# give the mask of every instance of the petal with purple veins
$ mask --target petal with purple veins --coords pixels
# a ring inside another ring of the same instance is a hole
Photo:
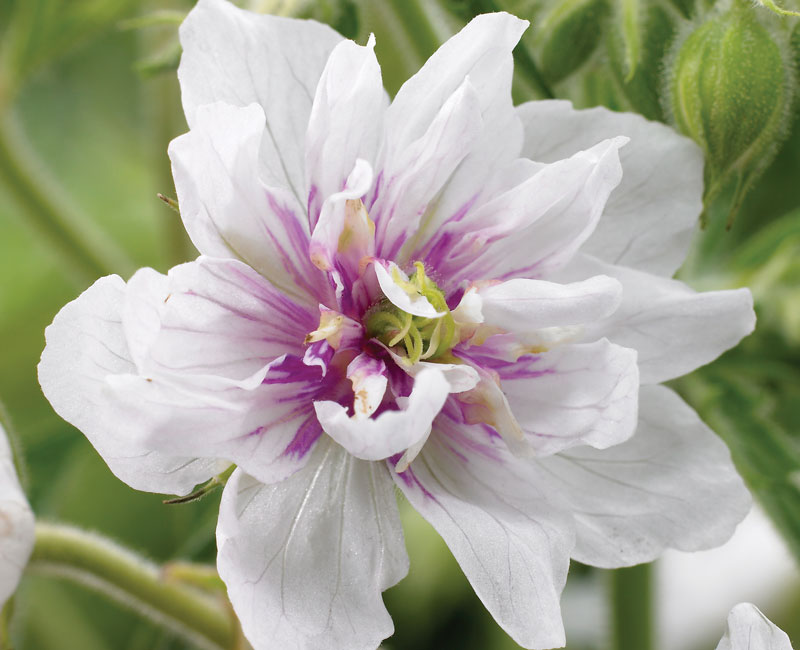
[[[384,465],[357,460],[331,441],[319,445],[305,468],[281,483],[266,486],[237,470],[225,486],[217,531],[218,568],[246,636],[255,648],[278,647],[288,650],[343,648],[355,650],[373,650],[394,631],[391,619],[382,602],[381,592],[400,581],[408,571],[408,562],[392,484]]]
[[[420,373],[415,379],[412,392],[403,408],[399,410],[388,410],[369,418],[351,417],[345,407],[334,401],[315,401],[314,407],[323,430],[354,456],[366,460],[381,460],[401,453],[429,435],[433,421],[443,406],[450,392],[450,385],[442,373],[434,368],[428,368]]]

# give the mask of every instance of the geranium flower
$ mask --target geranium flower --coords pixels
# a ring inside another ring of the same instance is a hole
[[[4,429],[0,425],[0,610],[16,590],[21,576],[32,551],[34,542],[34,517],[18,479],[11,450]]]
[[[561,101],[511,106],[512,50],[528,23],[507,14],[480,15],[442,47],[390,102],[382,86],[373,40],[361,47],[319,24],[250,14],[220,0],[201,0],[180,29],[184,52],[178,75],[190,131],[172,142],[170,152],[183,222],[202,256],[167,273],[141,269],[126,283],[117,276],[103,278],[62,310],[48,329],[40,370],[42,388],[56,410],[85,433],[118,477],[139,490],[185,494],[232,463],[237,466],[224,489],[217,532],[218,568],[247,637],[256,648],[374,648],[394,630],[380,593],[400,580],[409,569],[394,493],[395,485],[445,539],[485,606],[514,639],[525,647],[555,647],[566,642],[558,604],[571,557],[602,567],[650,561],[667,545],[689,551],[724,542],[750,503],[724,446],[673,392],[657,385],[713,359],[754,327],[748,291],[697,293],[668,278],[682,262],[701,203],[703,158],[696,147],[664,126],[600,109],[580,113]]]
[[[715,650],[793,650],[789,637],[769,620],[756,606],[749,603],[740,603],[733,608],[728,616],[726,632]]]

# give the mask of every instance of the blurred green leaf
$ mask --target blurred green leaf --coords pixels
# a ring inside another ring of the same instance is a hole
[[[71,49],[94,36],[129,12],[136,0],[6,0],[7,14],[0,52],[0,77],[6,77],[6,91],[12,93],[30,75],[44,65],[62,56]]]
[[[534,40],[541,72],[550,84],[555,83],[567,77],[578,69],[591,55],[601,41],[605,18],[608,8],[606,0],[564,0],[554,4],[540,20],[534,33]]]
[[[630,103],[632,108],[649,119],[664,121],[665,117],[661,99],[662,83],[662,69],[664,58],[683,20],[682,15],[670,5],[656,2],[647,2],[630,7],[627,2],[618,7],[616,18],[611,24],[617,26],[609,30],[606,41],[609,64],[620,88]]]
[[[709,368],[697,372],[680,382],[680,388],[706,421],[728,444],[737,468],[753,493],[777,526],[795,556],[800,560],[800,442],[790,426],[797,426],[796,404],[800,404],[800,376],[795,363],[787,363],[779,356],[754,356],[748,346],[744,346],[747,351],[735,350]],[[780,405],[793,404],[792,412],[786,414]]]
[[[749,239],[729,260],[724,284],[750,287],[754,296],[758,320],[756,332],[715,362],[680,380],[677,385],[710,426],[728,443],[737,467],[752,491],[776,524],[794,553],[800,560],[800,208],[773,222]]]

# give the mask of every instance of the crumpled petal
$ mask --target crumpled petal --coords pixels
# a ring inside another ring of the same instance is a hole
[[[788,636],[773,623],[754,605],[750,603],[741,603],[733,607],[728,617],[726,631],[715,650],[792,650],[791,642]]]
[[[385,154],[388,158],[407,148],[410,143],[421,136],[447,98],[468,75],[474,87],[480,90],[478,97],[482,125],[467,154],[455,170],[435,202],[429,205],[416,231],[402,253],[403,258],[420,259],[415,250],[433,236],[447,220],[462,213],[484,194],[484,182],[475,183],[476,178],[484,179],[493,168],[513,160],[518,156],[522,140],[522,126],[511,101],[511,85],[513,70],[512,51],[529,23],[506,13],[498,12],[477,16],[464,28],[440,47],[417,73],[408,80],[398,92],[387,114],[387,142]]]
[[[272,285],[298,302],[313,305],[331,300],[333,287],[308,258],[309,232],[305,206],[292,192],[261,173],[262,139],[269,129],[263,108],[256,104],[240,107],[222,103],[197,106],[191,130],[172,141],[169,150],[181,215],[188,234],[199,251],[207,256],[241,260],[246,263],[270,281]]]
[[[480,427],[472,426],[445,416],[437,419],[435,430],[419,456],[407,471],[394,475],[395,482],[416,509],[431,523],[447,544],[479,597],[498,623],[524,648],[561,648],[565,642],[559,604],[560,593],[565,583],[574,534],[568,517],[551,507],[529,480],[531,465],[510,455],[501,441]]]
[[[478,289],[481,300],[482,323],[500,328],[507,332],[526,335],[537,329],[556,326],[567,326],[588,323],[607,317],[616,310],[622,299],[622,286],[618,281],[607,276],[598,275],[583,281],[566,284],[562,284],[538,280],[516,279]]]
[[[305,335],[316,326],[316,310],[299,305],[278,291],[250,267],[239,261],[201,257],[195,261],[173,267],[166,276],[149,269],[140,269],[128,283],[123,311],[125,332],[130,352],[140,373],[171,373],[214,376],[242,380],[256,373],[273,360],[287,353],[301,356]]]
[[[292,19],[243,11],[225,0],[200,0],[181,25],[180,38],[183,51],[178,73],[184,110],[191,130],[198,128],[198,108],[220,101],[240,108],[255,103],[260,105],[266,118],[266,127],[260,152],[261,170],[266,184],[288,191],[305,210],[306,195],[303,144],[317,86],[330,54],[343,37],[326,25],[313,21]]]
[[[383,159],[375,191],[377,198],[367,206],[376,227],[376,249],[379,256],[403,262],[407,261],[400,253],[406,242],[418,229],[421,218],[428,206],[470,150],[473,143],[480,135],[482,123],[479,97],[468,76],[443,105],[424,133],[417,139]],[[387,122],[387,134],[391,133],[392,126]]]
[[[591,340],[600,337],[607,337],[614,342],[638,350],[642,384],[663,382],[685,374],[713,360],[725,351],[733,347],[745,336],[752,332],[755,326],[752,296],[748,289],[696,292],[679,281],[656,276],[633,269],[605,264],[582,254],[558,278],[566,280],[602,273],[617,279],[623,286],[623,302],[611,316],[585,327],[584,340]]]
[[[362,352],[348,365],[346,375],[353,385],[354,401],[354,417],[363,419],[371,416],[380,405],[385,394],[388,383],[386,364],[380,359],[375,358]]]
[[[217,532],[218,568],[248,641],[257,649],[314,650],[345,648],[349,650],[374,650],[395,628],[381,600],[381,592],[395,584],[407,574],[408,565],[393,487],[384,465],[356,460],[332,441],[316,447],[312,461],[291,478],[274,485],[264,486],[237,469],[224,489]]]
[[[433,368],[441,372],[449,384],[451,393],[460,393],[473,389],[479,381],[478,372],[471,366],[465,363],[451,363],[419,361],[415,363],[411,363],[408,358],[397,354],[391,349],[382,345],[386,350],[394,362],[411,377],[415,377],[425,369]]]
[[[100,279],[76,299],[62,308],[45,332],[46,344],[38,369],[40,384],[45,395],[58,414],[83,432],[117,477],[135,489],[170,494],[188,494],[199,483],[206,481],[219,471],[218,462],[212,459],[200,459],[192,456],[156,453],[124,436],[123,425],[128,425],[117,410],[113,396],[109,393],[106,378],[112,375],[135,372],[122,328],[121,314],[126,284],[117,276],[108,276]]]
[[[620,181],[622,174],[618,151],[626,142],[626,138],[614,138],[575,154],[571,158],[547,165],[528,162],[507,175],[508,180],[497,188],[495,196],[470,212],[463,218],[445,225],[431,241],[431,247],[426,258],[446,278],[468,279],[472,281],[506,279],[515,277],[542,278],[566,265],[584,241],[590,236],[602,214],[607,197]]]
[[[15,591],[33,548],[35,535],[34,528],[34,516],[20,485],[14,464],[12,455],[4,429],[0,425],[0,610]]]
[[[450,392],[450,384],[441,372],[432,367],[424,370],[416,376],[412,392],[402,410],[388,410],[372,418],[350,417],[346,408],[333,401],[315,401],[314,406],[318,419],[324,431],[357,458],[368,460],[379,460],[388,458],[404,451],[428,435],[433,421],[443,406]]]
[[[306,136],[305,153],[307,184],[309,188],[308,208],[310,225],[313,230],[323,203],[327,198],[341,190],[346,179],[359,159],[375,163],[383,128],[383,114],[388,104],[388,98],[383,88],[380,67],[374,54],[375,38],[371,36],[366,46],[362,47],[349,40],[341,41],[333,50],[317,87]]]
[[[725,542],[750,509],[751,499],[732,462],[727,447],[672,390],[662,386],[643,386],[640,391],[639,422],[637,432],[628,442],[600,451],[587,447],[572,449],[561,454],[536,461],[538,466],[531,471],[553,504],[573,513],[577,530],[577,544],[572,556],[579,561],[606,569],[652,561],[667,548],[692,551],[715,547]]]
[[[593,145],[600,140],[620,135],[630,137],[630,143],[619,152],[624,177],[609,199],[601,220],[582,250],[607,262],[635,268],[662,276],[671,276],[684,261],[702,207],[703,185],[703,155],[696,143],[663,124],[649,121],[637,114],[616,112],[600,107],[584,110],[574,110],[569,101],[531,101],[518,107],[517,112],[525,127],[523,155],[541,162],[554,162]]]
[[[316,364],[308,365],[302,358],[285,356],[266,365],[261,383],[254,387],[228,385],[207,377],[199,378],[158,375],[151,377],[133,374],[113,375],[105,378],[119,424],[118,431],[144,448],[165,454],[192,453],[205,458],[220,458],[235,464],[265,483],[280,481],[304,466],[322,432],[313,411],[312,400],[318,396],[334,393],[338,379],[330,373],[326,374]]]
[[[321,270],[330,271],[336,268],[340,250],[344,254],[348,242],[341,242],[346,227],[358,226],[358,224],[348,224],[348,216],[352,222],[362,214],[353,214],[355,206],[363,206],[360,200],[370,187],[373,180],[373,173],[369,163],[362,159],[357,159],[341,188],[327,197],[321,209],[320,215],[312,234],[309,253],[315,266]],[[367,241],[362,242],[363,250],[358,252],[347,270],[351,271],[350,281],[357,277],[352,266],[357,270],[361,258],[374,252],[374,243],[369,237]],[[369,230],[368,222],[365,224]]]
[[[590,344],[567,344],[538,355],[526,355],[513,362],[479,356],[476,363],[481,367],[496,373],[502,393],[531,453],[538,456],[551,455],[578,445],[590,445],[599,449],[605,449],[629,439],[636,430],[639,382],[635,351],[601,340]],[[522,447],[513,446],[515,453],[526,454]],[[512,446],[514,437],[505,436]]]

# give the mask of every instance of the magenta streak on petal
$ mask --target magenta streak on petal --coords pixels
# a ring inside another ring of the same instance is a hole
[[[303,358],[303,364],[311,367],[316,366],[321,369],[323,378],[326,375],[328,367],[336,351],[330,345],[327,340],[322,340],[309,345]]]
[[[458,233],[448,229],[448,225],[460,222],[466,216],[473,206],[477,199],[480,193],[477,193],[470,198],[454,213],[442,224],[436,234],[428,241],[423,249],[415,254],[416,257],[424,258],[427,261],[435,268],[441,263],[447,260],[449,256],[454,243],[463,238],[463,233]]]
[[[551,367],[533,367],[544,362],[542,355],[524,354],[514,361],[493,356],[489,353],[478,348],[465,349],[458,345],[454,350],[455,354],[477,367],[491,370],[497,373],[501,380],[531,379],[555,373],[555,369]],[[488,342],[491,343],[491,337]]]
[[[365,206],[368,211],[369,212],[380,194],[382,187],[384,173],[382,169],[378,174],[376,178],[373,186],[373,190],[371,195],[368,199],[364,201]]]
[[[296,434],[283,453],[284,456],[293,456],[298,459],[303,457],[308,452],[323,433],[322,429],[317,419],[315,414],[311,413],[300,426]]]
[[[437,500],[433,494],[422,484],[416,476],[410,467],[405,471],[396,475],[403,480],[407,487],[412,488],[417,488],[422,492],[423,496],[430,499],[435,502],[437,502]],[[397,460],[390,460],[392,464],[392,469],[395,465],[400,456],[396,456]]]
[[[438,439],[466,463],[470,462],[467,454],[478,454],[493,461],[502,462],[497,450],[494,445],[502,440],[498,432],[491,426],[484,424],[468,424],[465,419],[457,396],[451,396],[435,421],[435,429]],[[480,432],[480,435],[466,435],[468,430],[472,432]],[[485,437],[485,442],[480,441]]]
[[[302,229],[296,216],[290,208],[279,205],[271,193],[267,192],[268,201],[271,208],[280,219],[285,229],[295,256],[290,256],[287,251],[267,226],[263,230],[272,241],[281,256],[282,265],[298,286],[304,288],[309,296],[315,297],[319,302],[329,303],[331,299],[331,285],[327,283],[327,292],[320,290],[326,283],[311,284],[308,280],[315,277],[321,278],[325,277],[311,264],[308,256],[310,242],[307,233]],[[297,259],[304,268],[296,269],[293,259]]]
[[[262,278],[258,281],[236,268],[232,268],[231,272],[241,284],[237,285],[248,289],[250,295],[258,299],[270,310],[276,312],[288,322],[296,326],[298,330],[306,332],[315,326],[316,322],[314,315],[271,287],[268,288],[261,284]],[[268,283],[267,279],[263,279],[264,284]]]
[[[312,184],[309,191],[307,203],[307,209],[309,224],[309,229],[312,233],[315,226],[318,221],[321,210],[321,206],[316,206],[315,202],[318,192],[317,186]]]

